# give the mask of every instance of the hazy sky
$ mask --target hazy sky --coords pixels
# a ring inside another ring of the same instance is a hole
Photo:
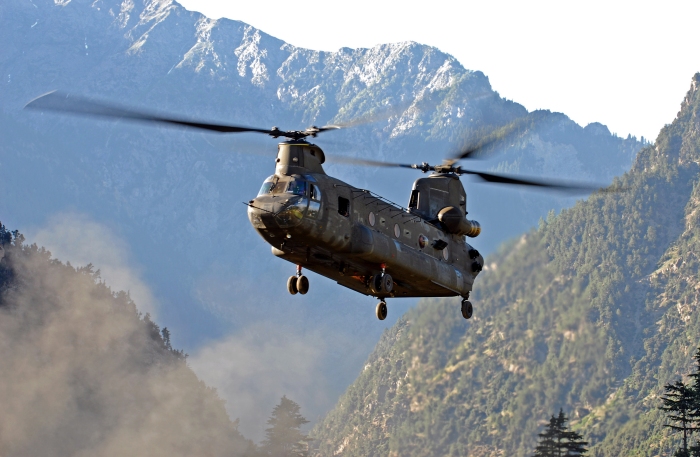
[[[178,0],[189,9],[199,11],[212,18],[226,17],[243,21],[294,45],[319,50],[334,51],[342,47],[371,47],[377,44],[410,40],[431,45],[454,56],[468,69],[483,71],[490,79],[493,88],[503,96],[522,104],[529,110],[542,108],[564,113],[583,126],[594,121],[602,122],[620,136],[633,135],[654,139],[663,125],[672,121],[689,86],[692,75],[700,70],[695,23],[700,14],[700,1],[561,1],[532,0],[527,2],[506,0],[474,1],[385,1],[355,0],[351,2],[283,1],[232,2],[221,0]]]

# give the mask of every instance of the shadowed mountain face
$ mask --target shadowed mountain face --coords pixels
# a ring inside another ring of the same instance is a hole
[[[572,427],[590,442],[591,456],[639,455],[644,456],[672,455],[682,439],[665,428],[666,418],[658,409],[664,385],[691,371],[692,356],[700,342],[700,289],[698,253],[700,249],[700,107],[700,73],[695,76],[677,119],[661,131],[655,145],[641,150],[630,172],[618,179],[627,192],[594,195],[544,222],[487,259],[484,280],[475,295],[475,318],[468,322],[458,320],[456,307],[440,300],[425,300],[384,335],[356,381],[341,398],[335,409],[314,428],[313,435],[319,442],[319,455],[362,456],[455,456],[532,455],[544,421],[561,408],[572,417]]]
[[[317,139],[329,158],[328,172],[358,186],[371,189],[398,203],[406,203],[414,176],[407,171],[351,167],[331,162],[334,154],[391,161],[437,163],[450,152],[488,131],[530,115],[533,121],[500,146],[500,154],[473,166],[477,168],[607,183],[628,168],[641,142],[612,136],[605,126],[596,123],[582,128],[560,113],[528,113],[522,106],[499,97],[481,72],[467,70],[450,56],[434,48],[410,42],[328,53],[296,48],[238,21],[212,20],[168,0],[6,0],[0,6],[0,188],[0,213],[4,222],[27,233],[51,231],[53,215],[65,220],[87,220],[107,227],[124,240],[158,301],[174,304],[158,309],[159,320],[173,330],[178,345],[194,355],[191,362],[207,368],[241,348],[257,348],[248,356],[270,369],[291,350],[312,357],[306,375],[289,378],[282,371],[265,376],[274,381],[260,396],[271,399],[258,409],[266,412],[285,391],[302,404],[311,419],[324,411],[355,375],[384,327],[373,318],[373,300],[339,288],[326,279],[312,275],[310,295],[290,298],[283,283],[295,268],[269,255],[269,248],[250,228],[243,205],[272,171],[277,141],[250,134],[228,136],[116,121],[78,118],[21,110],[30,99],[55,89],[182,117],[271,128],[300,129],[309,125],[358,120],[361,126],[327,133]],[[470,216],[480,221],[485,231],[474,243],[483,253],[534,225],[549,211],[572,205],[574,198],[468,183]],[[390,303],[390,324],[413,302]],[[230,379],[233,375],[218,365],[215,377]],[[235,372],[252,384],[248,374]]]

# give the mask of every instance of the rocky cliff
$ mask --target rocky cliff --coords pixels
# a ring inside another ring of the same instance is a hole
[[[466,69],[451,56],[428,46],[410,42],[325,53],[296,47],[243,23],[227,19],[213,20],[186,10],[172,0],[6,0],[0,6],[0,189],[0,212],[5,222],[17,228],[45,227],[51,214],[76,214],[112,228],[127,244],[157,297],[173,305],[159,310],[159,320],[174,330],[179,345],[192,352],[208,342],[261,322],[294,339],[313,332],[321,340],[305,344],[327,348],[315,370],[313,388],[327,393],[320,404],[292,395],[315,414],[324,410],[351,379],[381,331],[372,314],[373,300],[342,290],[321,277],[312,277],[312,291],[303,301],[289,302],[283,283],[294,268],[268,255],[269,249],[248,225],[243,205],[271,172],[276,143],[269,139],[246,135],[230,137],[110,121],[67,117],[23,111],[24,103],[54,88],[134,107],[199,119],[266,127],[296,128],[345,121],[374,121],[317,138],[329,157],[340,155],[387,160],[439,162],[446,154],[480,134],[526,116],[538,117],[537,127],[518,132],[497,156],[479,167],[530,174],[574,178],[604,183],[627,169],[641,142],[615,137],[600,123],[581,128],[561,113],[528,113],[522,106],[498,96],[483,73]],[[470,215],[482,222],[485,233],[475,242],[483,252],[493,251],[500,242],[530,228],[551,209],[571,205],[573,198],[468,184]],[[369,188],[395,201],[406,202],[413,177],[405,172],[355,168],[329,162],[328,171],[360,187]],[[396,320],[402,308],[394,305],[389,319]]]

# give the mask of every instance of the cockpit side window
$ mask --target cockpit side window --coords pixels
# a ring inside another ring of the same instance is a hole
[[[310,195],[313,200],[320,201],[321,199],[321,193],[317,185],[311,184],[309,184],[310,190]]]
[[[411,193],[409,204],[409,208],[417,208],[418,204],[419,196],[419,191],[418,189],[414,189]]]
[[[296,179],[289,182],[287,187],[286,192],[296,195],[305,196],[306,194],[306,189],[307,185],[306,181],[298,180]]]

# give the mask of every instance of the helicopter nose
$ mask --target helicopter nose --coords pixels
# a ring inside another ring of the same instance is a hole
[[[308,202],[305,198],[294,197],[283,199],[271,199],[263,197],[259,197],[248,202],[248,214],[250,222],[255,228],[262,229],[289,228],[300,224],[304,216],[305,209]]]
[[[277,227],[277,225],[274,220],[274,212],[272,203],[258,201],[258,199],[253,199],[248,202],[248,216],[251,223],[256,229],[263,229]]]

